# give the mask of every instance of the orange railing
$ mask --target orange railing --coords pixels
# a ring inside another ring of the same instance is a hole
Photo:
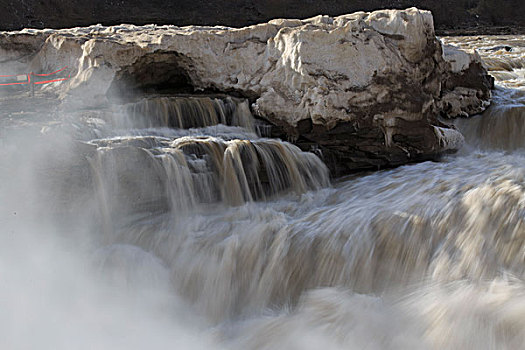
[[[0,78],[16,78],[16,82],[0,83],[0,86],[19,85],[27,85],[25,84],[34,85],[39,85],[56,82],[64,81],[70,79],[70,74],[66,77],[59,78],[55,79],[40,81],[35,80],[37,79],[32,79],[32,77],[48,77],[64,71],[68,69],[67,65],[66,67],[60,69],[54,72],[50,73],[39,74],[31,72],[27,74],[11,75],[0,75]]]

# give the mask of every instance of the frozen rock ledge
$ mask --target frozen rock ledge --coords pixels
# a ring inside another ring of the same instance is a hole
[[[304,149],[320,149],[326,162],[336,176],[358,169],[386,167],[433,158],[441,153],[452,151],[461,145],[462,137],[459,132],[440,122],[437,117],[447,113],[445,106],[456,116],[482,111],[491,97],[484,84],[450,77],[469,68],[445,59],[440,41],[435,37],[431,12],[411,8],[406,10],[385,10],[368,13],[360,12],[337,17],[319,16],[304,20],[280,19],[244,28],[210,27],[140,26],[124,25],[109,27],[98,26],[58,30],[27,30],[0,33],[0,56],[13,67],[17,65],[33,71],[50,71],[68,65],[73,71],[69,82],[43,88],[58,93],[63,103],[73,103],[88,107],[96,107],[108,103],[108,97],[121,95],[126,91],[140,91],[162,86],[177,90],[210,91],[236,94],[250,99],[254,113],[275,125],[274,132],[293,141]],[[468,107],[454,100],[463,98],[462,91],[469,93]],[[472,81],[487,75],[485,71],[467,75]],[[445,82],[448,93],[441,90]]]

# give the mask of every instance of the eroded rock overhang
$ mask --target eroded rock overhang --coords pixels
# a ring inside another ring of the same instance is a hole
[[[26,30],[0,33],[0,54],[13,66],[27,64],[32,71],[51,71],[58,67],[69,66],[73,76],[68,82],[44,88],[59,94],[62,103],[88,107],[107,105],[109,99],[134,91],[160,88],[178,92],[212,91],[232,94],[250,99],[255,114],[275,125],[276,135],[293,141],[304,149],[319,149],[334,175],[341,175],[357,169],[386,167],[433,158],[442,153],[456,150],[462,144],[462,135],[456,130],[438,120],[440,116],[468,115],[482,111],[490,101],[490,80],[475,54],[448,50],[444,53],[441,43],[435,36],[431,12],[411,8],[406,10],[385,10],[368,13],[362,12],[336,17],[319,16],[304,20],[280,19],[244,28],[210,27],[141,26],[125,25],[109,27],[97,26],[58,30]]]

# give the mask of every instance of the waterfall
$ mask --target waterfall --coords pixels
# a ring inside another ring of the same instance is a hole
[[[455,124],[465,136],[467,141],[470,145],[485,149],[516,150],[525,148],[525,98],[521,101],[517,100],[511,104],[495,105],[491,107],[482,115],[473,117],[469,120],[457,120]],[[525,91],[522,96],[525,97]]]
[[[112,217],[126,217],[126,213],[169,211],[176,217],[193,210],[200,206],[221,203],[229,205],[240,205],[247,202],[272,199],[276,196],[289,193],[298,194],[327,187],[330,183],[328,170],[319,157],[311,153],[303,152],[295,146],[279,140],[260,138],[255,134],[255,123],[246,100],[233,99],[229,97],[220,98],[185,96],[171,97],[149,97],[117,109],[109,119],[114,130],[105,130],[109,137],[90,140],[89,144],[96,146],[97,151],[90,164],[98,189],[98,198],[106,221],[113,221]]]
[[[127,104],[117,109],[113,122],[116,127],[125,128],[136,127],[140,128],[161,127],[166,127],[184,129],[204,127],[221,124],[225,125],[238,126],[251,130],[254,130],[253,119],[248,104],[246,100],[241,101],[237,99],[233,99],[229,97],[221,98],[186,96],[160,96],[162,97],[144,98],[136,102]]]
[[[148,208],[155,203],[157,207],[169,205],[172,211],[189,210],[199,203],[223,202],[232,205],[239,205],[248,201],[269,199],[276,195],[290,192],[298,194],[328,186],[329,177],[327,168],[316,155],[303,152],[291,144],[275,140],[232,140],[226,141],[215,137],[198,138],[185,136],[168,142],[164,139],[127,138],[117,141],[97,140],[91,141],[99,146],[97,161],[91,165],[98,178],[102,178],[105,183],[99,192],[103,195],[104,206],[109,206],[121,208],[129,206]]]
[[[521,349],[525,339],[525,78],[520,61],[525,51],[524,37],[467,37],[443,38],[447,42],[477,49],[496,79],[493,105],[480,115],[454,121],[468,145],[457,154],[444,156],[439,162],[423,162],[375,172],[360,173],[331,181],[321,156],[271,137],[271,126],[251,114],[248,100],[224,96],[144,96],[140,101],[96,111],[78,111],[88,122],[75,115],[57,116],[47,125],[36,124],[2,133],[0,156],[0,223],[3,231],[0,252],[2,348],[34,348],[36,344],[61,349],[93,348],[312,349]],[[499,45],[510,45],[512,50],[490,50]],[[55,133],[45,132],[55,125],[60,125]]]

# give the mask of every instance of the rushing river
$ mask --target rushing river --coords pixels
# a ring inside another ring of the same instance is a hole
[[[253,119],[246,101],[223,96],[152,96],[92,113],[81,122],[61,111],[37,133],[49,135],[37,142],[29,132],[2,140],[0,179],[2,239],[0,247],[0,349],[478,349],[523,349],[525,338],[525,37],[444,37],[446,43],[477,49],[497,83],[492,106],[480,116],[454,121],[468,142],[458,153],[440,160],[330,180],[325,166],[315,154],[304,152],[286,142],[266,138],[267,128]],[[74,129],[76,141],[59,136]]]

